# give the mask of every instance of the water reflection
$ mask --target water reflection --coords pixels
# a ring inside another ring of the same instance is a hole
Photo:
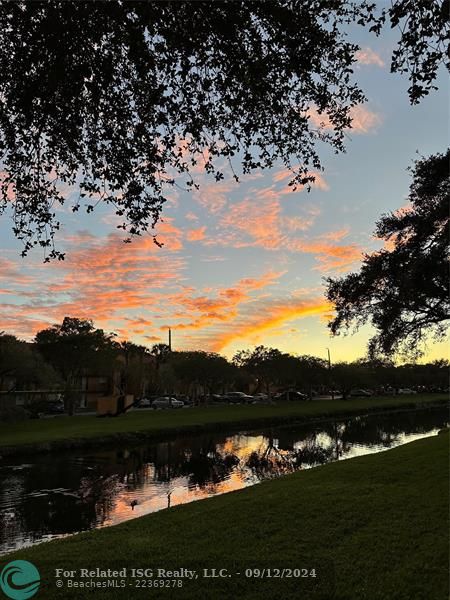
[[[110,525],[178,504],[227,492],[302,469],[314,467],[328,462],[379,451],[422,437],[434,434],[448,423],[448,411],[443,409],[385,415],[357,417],[353,419],[291,427],[277,427],[235,435],[205,434],[193,437],[179,437],[169,441],[131,448],[107,449],[76,455],[72,453],[39,456],[26,463],[11,459],[0,460],[0,552],[77,532]]]

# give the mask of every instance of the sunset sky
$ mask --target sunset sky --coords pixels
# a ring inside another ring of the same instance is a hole
[[[294,353],[326,357],[326,347],[330,348],[333,361],[350,360],[364,355],[370,329],[365,327],[357,335],[330,339],[326,325],[331,311],[324,298],[323,278],[359,269],[361,254],[381,248],[381,242],[372,237],[375,223],[381,214],[404,206],[411,177],[406,170],[418,152],[423,156],[444,151],[447,145],[448,84],[441,74],[438,90],[415,107],[409,106],[406,78],[389,74],[389,61],[396,34],[388,32],[378,39],[359,30],[361,48],[355,74],[369,101],[354,110],[354,128],[347,133],[347,154],[335,155],[325,145],[321,150],[325,171],[319,174],[310,193],[303,189],[293,193],[287,186],[289,174],[281,165],[269,171],[255,172],[235,183],[229,174],[218,184],[199,168],[196,175],[201,191],[191,193],[175,188],[164,210],[164,221],[156,228],[163,248],[155,246],[150,234],[125,245],[112,208],[98,206],[93,215],[72,214],[70,194],[60,216],[63,226],[58,238],[59,249],[67,252],[65,262],[44,264],[40,250],[25,259],[20,258],[21,245],[14,240],[9,217],[0,221],[2,252],[0,256],[0,329],[30,340],[36,331],[69,315],[94,319],[95,325],[146,346],[167,339],[167,328],[171,326],[174,349],[204,349],[232,356],[236,350],[262,344]],[[427,359],[446,355],[443,343],[428,347]]]

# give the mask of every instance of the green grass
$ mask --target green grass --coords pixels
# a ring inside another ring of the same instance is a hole
[[[42,574],[43,586],[36,598],[101,598],[116,599],[139,598],[283,599],[296,598],[310,600],[448,600],[448,434],[442,434],[375,455],[370,455],[301,472],[239,491],[167,510],[116,526],[44,544],[3,557],[0,566],[13,559],[26,559],[34,563]],[[246,567],[316,567],[327,587],[325,591],[306,589],[306,580],[266,579],[259,581],[236,577],[219,581],[200,578],[173,590],[99,589],[94,590],[55,588],[55,569],[150,567],[228,568],[243,573]]]
[[[293,403],[282,403],[275,405],[259,405],[216,406],[168,411],[148,411],[136,409],[117,418],[98,418],[91,416],[60,417],[36,420],[30,420],[14,424],[0,424],[0,447],[12,446],[16,447],[28,444],[44,444],[56,442],[68,443],[72,440],[81,440],[127,434],[140,433],[149,435],[174,432],[181,429],[194,431],[216,426],[236,424],[246,426],[265,422],[273,422],[291,419],[299,419],[340,414],[360,413],[368,410],[406,407],[447,401],[446,396],[427,395],[388,397],[379,397],[345,400],[319,400],[311,402]]]
[[[48,419],[38,419],[0,425],[0,447],[11,446],[15,447],[30,444],[45,444],[55,442],[70,443],[70,440],[83,440],[136,433],[156,435],[184,430],[201,431],[209,427],[235,424],[247,426],[265,422],[273,422],[341,414],[348,414],[380,409],[399,408],[447,401],[447,396],[431,394],[414,396],[390,396],[370,398],[356,398],[348,400],[316,400],[312,402],[286,402],[275,405],[228,405],[192,408],[168,411],[152,411],[135,409],[127,414],[116,418],[99,418],[92,416],[57,417]]]

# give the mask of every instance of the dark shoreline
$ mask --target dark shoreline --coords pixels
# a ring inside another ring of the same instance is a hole
[[[373,407],[362,410],[328,412],[312,417],[293,417],[284,415],[241,420],[230,422],[220,422],[197,425],[188,425],[180,427],[165,427],[158,431],[148,431],[112,433],[104,436],[95,436],[84,438],[71,438],[51,441],[0,447],[0,459],[15,456],[25,456],[37,453],[48,453],[56,451],[67,451],[100,447],[105,448],[124,444],[134,446],[150,441],[161,441],[181,435],[194,435],[206,432],[213,432],[226,431],[234,434],[243,429],[254,430],[274,426],[294,426],[309,423],[319,423],[339,419],[352,418],[364,415],[379,415],[442,408],[446,406],[450,409],[450,405],[447,400],[423,404],[414,402],[401,406],[384,407],[380,409]]]

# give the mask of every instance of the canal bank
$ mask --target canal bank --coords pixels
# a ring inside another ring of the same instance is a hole
[[[307,422],[312,419],[342,418],[356,414],[377,413],[393,410],[408,410],[445,405],[448,401],[448,395],[430,394],[426,395],[364,398],[345,400],[320,400],[311,402],[281,403],[274,405],[244,405],[200,407],[168,411],[134,411],[116,418],[98,418],[90,416],[59,417],[0,425],[0,456],[29,455],[44,452],[83,449],[102,446],[140,444],[146,441],[156,440],[182,433],[193,434],[205,431],[219,431],[233,427],[236,431],[243,428],[254,428],[273,424],[277,425]]]
[[[81,569],[126,569],[128,575],[134,569],[168,569],[175,567],[194,570],[227,568],[234,575],[228,579],[204,579],[182,580],[182,586],[176,590],[162,589],[157,595],[176,598],[299,598],[329,600],[426,600],[447,600],[448,594],[448,432],[374,455],[360,457],[293,474],[243,490],[163,511],[116,526],[47,543],[2,557],[1,565],[13,559],[28,559],[39,569],[42,579],[40,597],[50,599],[67,598],[86,599],[86,589],[68,586],[66,579],[60,577],[61,587],[56,587],[56,569],[74,570],[76,574]],[[242,570],[264,569],[316,569],[321,579],[245,578],[234,574]],[[130,587],[136,583],[127,576],[123,588],[95,589],[95,597],[121,600],[130,597]],[[132,597],[149,597],[149,588],[132,590]]]
[[[366,414],[344,419],[316,420],[298,425],[271,425],[255,430],[204,432],[194,435],[181,435],[156,442],[150,441],[137,445],[38,454],[25,457],[8,457],[0,460],[0,554],[60,537],[114,525],[173,506],[223,494],[295,472],[363,455],[381,452],[426,437],[433,436],[450,424],[448,408],[441,408]]]

